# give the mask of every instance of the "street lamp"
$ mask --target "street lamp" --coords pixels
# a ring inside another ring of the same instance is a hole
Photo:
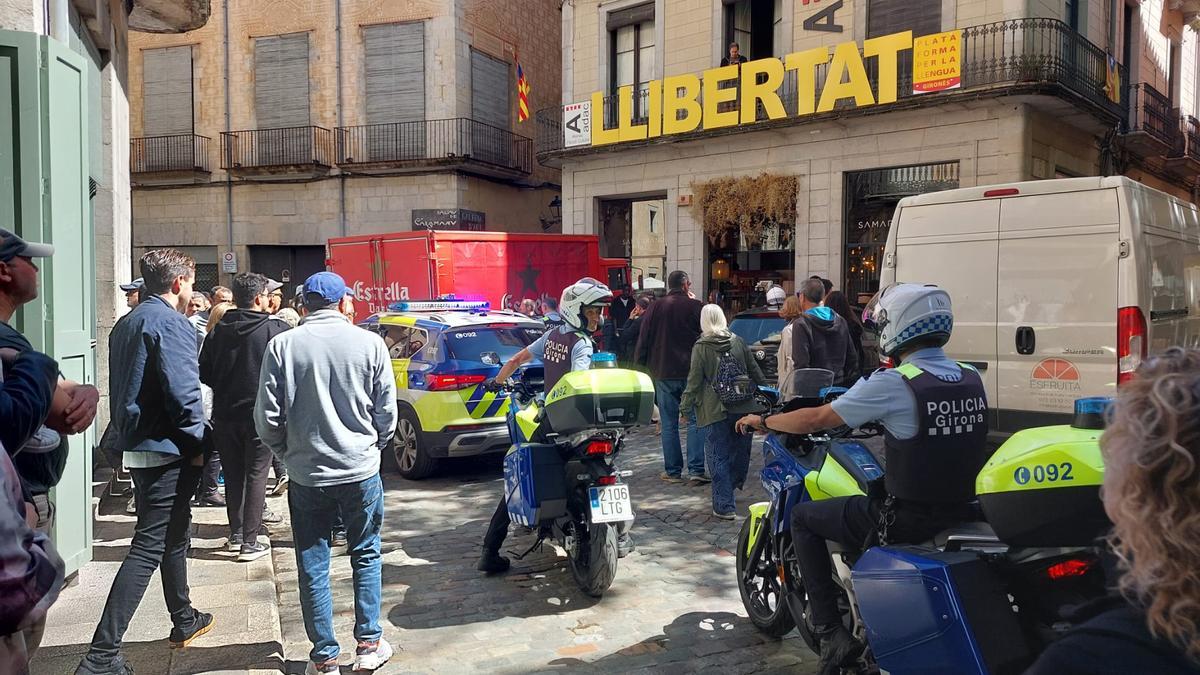
[[[543,231],[548,231],[556,225],[560,225],[562,221],[561,212],[562,202],[560,196],[556,194],[552,200],[548,205],[550,212],[550,217],[540,216],[539,219]]]

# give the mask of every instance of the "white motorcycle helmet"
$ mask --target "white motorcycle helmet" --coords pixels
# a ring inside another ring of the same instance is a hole
[[[770,307],[781,307],[784,303],[787,297],[787,293],[781,286],[774,286],[766,292],[766,304]]]
[[[587,330],[587,320],[584,314],[586,307],[606,307],[611,304],[613,297],[612,293],[607,286],[593,278],[585,277],[564,289],[561,295],[559,306],[559,313],[565,322],[577,330]]]
[[[878,292],[863,311],[864,326],[879,335],[879,349],[884,356],[891,357],[911,346],[916,341],[920,341],[922,347],[939,347],[948,343],[953,327],[953,315],[950,296],[946,291],[936,286],[912,283],[901,283],[892,285]]]

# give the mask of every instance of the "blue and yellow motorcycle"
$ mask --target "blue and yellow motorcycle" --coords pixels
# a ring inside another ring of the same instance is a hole
[[[540,372],[530,369],[507,388],[511,399],[507,419],[513,446],[504,459],[505,497],[512,522],[538,533],[538,543],[553,538],[567,553],[571,572],[581,591],[598,598],[608,589],[616,575],[618,528],[634,520],[629,489],[615,463],[626,428],[650,422],[655,394],[649,377],[639,372],[616,368],[611,353],[593,357],[593,369],[566,373],[542,399]]]
[[[1106,400],[1084,399],[1077,403],[1074,424],[1024,430],[1010,437],[993,455],[977,477],[980,518],[945,531],[919,545],[876,546],[864,552],[829,543],[845,626],[868,647],[850,672],[978,674],[1020,672],[1050,643],[1073,625],[1072,611],[1106,593],[1103,552],[1099,539],[1110,528],[1098,496],[1104,470],[1098,444]],[[886,469],[862,441],[878,430],[845,428],[828,433],[806,435],[768,434],[763,444],[764,466],[760,475],[770,500],[751,505],[737,542],[736,563],[739,590],[749,618],[762,632],[779,638],[795,628],[810,648],[818,651],[801,573],[789,534],[790,510],[803,501],[877,493]],[[824,405],[845,390],[827,388],[783,403],[781,410]]]

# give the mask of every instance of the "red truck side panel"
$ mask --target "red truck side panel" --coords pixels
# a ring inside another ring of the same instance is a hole
[[[392,235],[338,239],[329,241],[329,268],[343,277],[354,292],[356,311],[360,316],[385,311],[389,304],[407,298],[433,298],[437,293],[432,280],[428,238],[422,232],[415,236],[396,237]]]

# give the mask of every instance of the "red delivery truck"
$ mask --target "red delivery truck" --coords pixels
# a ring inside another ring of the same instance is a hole
[[[365,235],[329,239],[326,265],[344,278],[353,291],[359,316],[385,311],[391,303],[406,299],[430,299],[451,293],[465,300],[486,300],[499,309],[506,294],[518,299],[560,295],[564,287],[584,276],[591,276],[613,286],[629,282],[628,260],[600,258],[598,237],[588,235],[529,234],[424,230],[380,235]]]

